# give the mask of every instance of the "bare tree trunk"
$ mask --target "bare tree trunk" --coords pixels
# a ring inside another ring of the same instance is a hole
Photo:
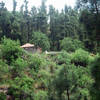
[[[68,88],[67,90],[67,94],[68,100],[70,100]]]
[[[97,1],[95,0],[95,2],[94,2],[97,15],[98,15],[99,11],[98,8]]]

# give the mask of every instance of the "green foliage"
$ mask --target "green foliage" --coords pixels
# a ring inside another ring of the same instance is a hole
[[[53,84],[57,92],[57,94],[60,99],[60,100],[64,100],[62,98],[63,93],[66,92],[67,95],[66,95],[68,99],[68,95],[69,97],[69,98],[73,100],[74,98],[78,98],[77,99],[86,97],[86,98],[90,97],[89,89],[93,82],[93,80],[91,76],[90,77],[89,69],[85,68],[78,67],[77,69],[77,67],[73,65],[68,64],[64,66],[62,66],[62,67],[58,69],[57,73],[54,75],[56,75],[54,79]],[[81,93],[81,97],[80,95]]]
[[[38,74],[40,78],[39,79],[38,83],[39,82],[40,85],[41,83],[42,87],[47,88],[48,88],[50,79],[50,73],[49,72],[42,69],[43,70],[40,70]]]
[[[1,45],[0,46],[0,60],[2,57]]]
[[[99,70],[100,66],[100,61],[99,63],[100,57],[96,57],[94,61],[93,61],[91,65],[92,67],[91,68],[92,74],[96,81],[99,81],[99,72],[98,72],[100,69]]]
[[[77,83],[79,87],[78,86],[78,91],[79,91],[82,97],[80,98],[86,97],[88,99],[91,97],[90,92],[91,91],[89,91],[91,87],[94,82],[93,78],[91,77],[90,70],[89,68],[79,67],[77,68],[77,72],[76,72],[78,76]]]
[[[30,78],[27,76],[23,76],[21,77],[17,77],[12,81],[10,83],[10,87],[8,89],[8,94],[11,94],[15,97],[13,98],[20,100],[18,99],[25,100],[23,99],[29,100],[33,100],[34,93],[33,95],[34,92],[32,91],[34,90],[33,87],[34,82],[32,78]]]
[[[28,64],[29,68],[36,72],[38,72],[40,70],[42,62],[42,60],[39,56],[39,55],[36,54],[36,55],[31,56],[29,60],[28,59]]]
[[[56,55],[55,57],[54,55],[54,59],[58,65],[67,64],[67,63],[71,63],[71,55],[66,52],[67,51],[62,51],[61,53]]]
[[[69,54],[65,52],[62,52],[62,53],[55,56],[53,60],[57,62],[57,64],[61,65],[57,68],[57,69],[54,75],[56,76],[52,78],[54,79],[51,81],[51,85],[50,86],[52,87],[52,91],[50,88],[50,98],[52,95],[54,100],[59,100],[57,99],[64,100],[68,99],[68,97],[72,100],[74,100],[75,97],[77,100],[79,99],[83,99],[85,98],[89,99],[90,98],[90,94],[89,90],[92,85],[94,81],[91,76],[89,67],[81,67],[81,65],[75,66],[76,65],[72,63],[72,59],[75,60],[79,61],[81,60],[83,64],[86,60],[90,59],[89,58],[89,53],[81,49],[80,49],[75,52],[75,53]],[[81,56],[80,54],[84,54]],[[81,59],[84,58],[85,60]],[[88,66],[88,62],[87,65],[85,66]],[[76,53],[77,51],[79,53]],[[85,56],[83,56],[84,55],[85,53]],[[86,59],[85,57],[86,55]]]
[[[44,34],[40,32],[33,32],[32,38],[31,42],[35,44],[35,45],[40,47],[40,49],[41,47],[43,51],[48,50],[50,49],[50,45],[48,37]]]
[[[79,10],[73,9],[70,7],[65,6],[65,7],[61,12],[53,7],[52,4],[49,8],[49,10],[47,14],[46,0],[42,0],[41,4],[39,8],[33,7],[29,12],[28,7],[28,0],[24,0],[24,5],[22,5],[20,11],[16,11],[17,4],[17,0],[13,0],[13,11],[8,11],[3,2],[0,2],[0,41],[0,56],[0,85],[5,85],[5,87],[8,87],[8,95],[12,96],[12,100],[100,100],[100,80],[99,76],[100,66],[100,56],[92,54],[84,50],[85,48],[90,51],[93,53],[99,52],[100,40],[100,14],[99,10],[100,6],[99,0],[78,0],[77,3]],[[18,41],[12,41],[19,39],[22,44],[30,42],[34,44],[38,47],[42,48],[42,51],[49,50],[66,50],[54,55],[38,54],[30,54],[23,52]],[[5,100],[7,96],[3,93],[0,93],[0,100]],[[2,39],[4,36],[8,37]],[[84,46],[85,43],[85,47]]]
[[[6,100],[6,95],[4,93],[0,93],[0,100]]]
[[[99,10],[100,4],[99,0],[77,0],[77,8],[81,10],[80,16],[81,14],[80,18],[80,22],[84,25],[86,30],[86,34],[83,35],[85,35],[85,39],[83,40],[88,40],[86,39],[90,40],[86,42],[86,45],[89,51],[91,51],[98,52],[100,43],[99,44],[100,38],[99,38],[100,36],[99,31],[100,31],[99,27],[100,25],[99,20],[100,22],[100,14]]]
[[[46,91],[41,91],[43,90],[39,91],[37,91],[39,92],[35,94],[35,96],[34,100],[49,100],[48,97],[48,95]]]
[[[61,11],[61,13],[57,10],[51,5],[49,8],[50,24],[50,33],[51,45],[51,49],[54,50],[60,50],[60,40],[62,40],[66,37],[70,37],[75,38],[81,37],[81,41],[83,37],[82,34],[83,30],[82,32],[78,18],[78,14],[77,11],[76,11],[70,7],[67,7],[65,4],[64,10]]]
[[[2,38],[2,43],[1,47],[2,57],[5,61],[6,59],[7,64],[9,64],[9,65],[20,56],[22,55],[22,49],[21,49],[18,41],[16,42],[17,41],[13,41],[9,39],[4,38],[3,40]]]
[[[76,39],[69,38],[65,38],[61,41],[60,45],[61,49],[66,50],[68,52],[73,52],[78,49],[80,48],[84,48],[84,46],[82,42]]]
[[[88,52],[81,49],[79,49],[75,51],[76,52],[72,54],[72,64],[73,62],[76,66],[80,66],[87,67],[89,63],[89,53]]]
[[[8,52],[14,51],[18,51],[16,52],[14,52],[12,56],[16,54],[17,53],[18,55],[16,58],[16,59],[11,60],[10,64],[6,62],[5,63],[5,58],[2,57],[0,60],[0,75],[1,83],[0,85],[5,84],[7,84],[8,88],[8,94],[11,95],[12,95],[13,99],[22,100],[41,100],[39,99],[48,100],[52,100],[50,99],[57,100],[63,100],[70,99],[74,100],[74,98],[79,99],[88,99],[90,98],[90,94],[89,90],[92,85],[94,81],[90,75],[90,70],[88,66],[90,65],[93,60],[94,62],[94,57],[91,55],[86,51],[81,49],[77,50],[73,53],[67,53],[66,51],[62,51],[62,52],[55,55],[45,55],[44,53],[42,54],[33,54],[24,53],[24,51],[22,56],[22,51],[19,46],[19,43],[17,46],[15,40],[13,45],[13,40],[5,39],[5,41],[8,41],[8,44],[2,41],[1,50],[1,54],[4,53],[3,49],[5,50],[6,56],[7,54],[5,49],[6,44],[8,45],[9,43],[9,40],[12,45],[8,50],[10,51]],[[78,67],[77,68],[76,63],[79,63]],[[82,66],[86,65],[85,66],[87,67],[80,67]],[[83,64],[84,65],[80,65],[80,63]],[[11,48],[12,46],[14,47],[12,48]]]
[[[72,9],[72,8],[65,5],[64,9],[62,9],[61,13],[60,11],[56,9],[51,5],[50,5],[48,13],[47,14],[46,0],[42,1],[40,7],[38,8],[34,6],[32,8],[29,12],[28,7],[28,0],[25,0],[24,5],[21,6],[20,11],[16,11],[17,4],[16,0],[13,0],[13,10],[12,12],[8,11],[3,2],[0,3],[0,15],[3,15],[1,16],[0,17],[0,39],[4,36],[5,36],[14,40],[15,40],[19,39],[21,43],[23,43],[30,42],[34,36],[31,35],[33,35],[33,31],[38,32],[43,32],[47,38],[48,36],[51,44],[51,47],[49,43],[45,42],[46,43],[43,42],[44,40],[41,42],[37,41],[36,44],[37,44],[42,47],[43,47],[44,50],[48,49],[55,50],[60,50],[60,40],[62,40],[66,37],[77,38],[82,41],[84,42],[85,40],[86,49],[87,47],[89,51],[93,51],[97,52],[99,49],[99,44],[100,46],[99,39],[99,33],[100,19],[99,8],[100,4],[99,4],[98,0],[77,0],[77,7],[81,9],[81,10],[79,13],[76,9]],[[77,42],[79,43],[75,43],[76,45],[81,43]],[[70,46],[75,49],[72,45]],[[43,46],[43,44],[45,45],[47,46]],[[32,41],[33,42],[36,40]],[[48,47],[47,45],[48,43]]]
[[[91,88],[91,92],[90,90],[92,96],[91,100],[99,100],[100,98],[100,88],[99,90],[100,85],[99,87],[100,81],[100,76],[99,78],[100,74],[100,56],[98,56],[98,58],[97,56],[93,62],[92,62],[90,66],[91,70],[91,73],[95,81],[95,82]]]
[[[0,61],[0,85],[7,84],[7,83],[10,78],[9,67],[1,58]]]
[[[10,70],[13,75],[12,77],[14,78],[18,76],[22,76],[23,74],[22,73],[25,69],[26,67],[27,69],[28,63],[27,65],[27,61],[26,61],[21,58],[17,58],[16,60],[12,62],[11,66],[11,70]]]
[[[70,86],[71,88],[72,84],[75,84],[76,79],[74,73],[75,75],[74,71],[76,70],[72,70],[76,68],[74,66],[66,65],[65,66],[61,66],[63,67],[59,69],[57,73],[58,73],[56,76],[55,82],[57,83],[55,84],[58,90],[59,89],[59,91],[64,91],[64,88],[65,90],[70,89]],[[73,78],[73,79],[72,80],[72,78]],[[61,86],[63,87],[60,87]],[[60,88],[58,88],[58,87],[59,87]]]
[[[19,70],[25,69],[24,68],[26,65],[27,67],[27,62],[21,58],[18,58],[11,64],[17,68],[17,66]]]
[[[0,59],[0,80],[3,81],[1,80],[6,80],[7,76],[6,75],[8,74],[9,70],[9,69],[8,65],[4,62],[2,62],[4,61]],[[3,76],[5,75],[6,77]]]

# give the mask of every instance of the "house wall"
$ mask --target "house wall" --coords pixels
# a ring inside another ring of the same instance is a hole
[[[36,53],[37,51],[37,49],[33,47],[29,48],[24,48],[24,50],[26,50],[28,52],[32,53]]]

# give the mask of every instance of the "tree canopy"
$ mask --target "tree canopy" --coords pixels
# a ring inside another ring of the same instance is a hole
[[[0,1],[0,100],[41,100],[100,100],[100,0],[78,0],[74,9],[66,5],[64,7],[61,11],[57,9],[52,5],[49,6],[49,9],[46,5],[46,0],[41,0],[41,4],[40,7],[36,7],[34,4],[30,11],[28,5],[30,0],[24,0],[21,6],[19,11],[16,10],[18,5],[17,0],[13,0],[13,10],[9,11],[6,7],[5,3]],[[26,43],[31,43],[35,45],[35,49],[39,48],[43,49],[41,53],[29,53],[26,49],[21,48],[21,44],[22,45]],[[50,51],[55,53],[45,53]]]

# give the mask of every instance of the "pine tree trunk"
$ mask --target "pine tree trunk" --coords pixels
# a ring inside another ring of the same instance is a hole
[[[69,92],[67,88],[67,94],[68,100],[70,100],[69,96]]]

